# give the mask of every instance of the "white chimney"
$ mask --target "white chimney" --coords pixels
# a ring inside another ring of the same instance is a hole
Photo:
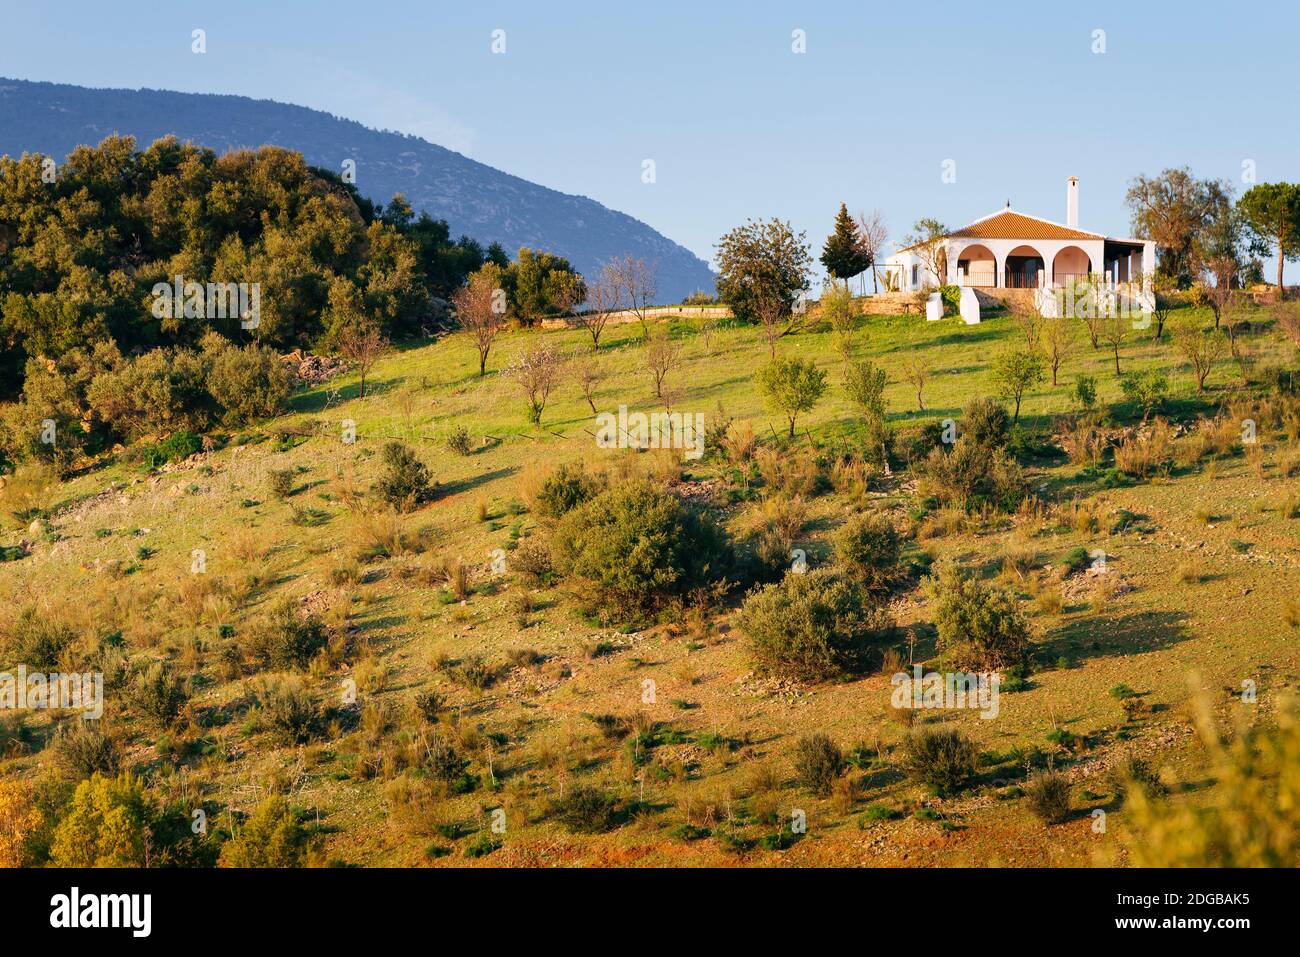
[[[1067,212],[1066,225],[1072,228],[1078,228],[1078,177],[1070,176],[1067,182]]]

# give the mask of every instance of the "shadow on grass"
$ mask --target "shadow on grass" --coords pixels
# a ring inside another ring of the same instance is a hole
[[[1046,640],[1038,645],[1039,652],[1050,658],[1067,657],[1076,663],[1093,658],[1114,657],[1149,651],[1166,649],[1194,637],[1187,627],[1188,616],[1182,612],[1153,610],[1127,614],[1114,618],[1096,616],[1067,624],[1050,632]]]
[[[518,471],[518,466],[508,466],[468,478],[446,483],[440,486],[440,498],[470,491],[481,486],[514,474]]]

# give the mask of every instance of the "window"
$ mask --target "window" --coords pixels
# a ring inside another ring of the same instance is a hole
[[[911,271],[911,285],[915,286],[919,284],[919,266],[913,263]]]

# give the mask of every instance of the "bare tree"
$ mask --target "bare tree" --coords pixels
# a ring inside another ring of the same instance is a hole
[[[667,376],[679,363],[681,356],[681,347],[671,340],[665,330],[659,329],[649,339],[646,345],[645,356],[646,364],[655,380],[656,397],[664,398],[664,383]]]
[[[586,330],[591,337],[593,351],[598,350],[600,337],[611,315],[619,310],[622,300],[622,286],[619,274],[614,264],[608,263],[602,269],[599,277],[587,286],[584,309],[573,316],[573,324]]]
[[[1108,346],[1112,352],[1115,365],[1115,373],[1117,377],[1121,375],[1120,360],[1120,351],[1127,339],[1131,328],[1131,321],[1129,317],[1116,314],[1105,315],[1101,320],[1098,332],[1100,340]]]
[[[781,297],[761,290],[754,300],[754,311],[763,327],[772,357],[776,355],[775,348],[777,340],[801,328],[806,318],[806,309],[800,300],[793,308],[787,306]]]
[[[905,240],[912,251],[921,261],[926,270],[935,277],[936,282],[941,284],[947,281],[947,266],[946,241],[949,231],[945,225],[932,218],[923,218],[914,224],[912,232]]]
[[[1076,351],[1078,342],[1074,327],[1069,319],[1062,317],[1044,319],[1041,325],[1039,339],[1051,373],[1051,382],[1054,387],[1058,385],[1058,374],[1063,363]]]
[[[929,359],[924,352],[916,348],[912,348],[906,354],[901,362],[902,379],[910,384],[915,390],[919,411],[924,411],[923,391],[926,382],[930,376],[932,369]]]
[[[377,360],[388,349],[389,343],[380,330],[377,324],[371,321],[364,321],[347,325],[338,335],[339,350],[352,366],[360,372],[360,397],[366,396],[366,376]]]
[[[485,375],[486,363],[494,341],[505,323],[506,298],[502,283],[501,270],[495,264],[489,263],[469,277],[467,283],[453,294],[452,301],[460,325],[474,341],[479,355],[479,376]]]
[[[864,211],[859,213],[857,220],[858,245],[863,254],[869,259],[873,280],[873,292],[878,292],[878,282],[875,267],[888,239],[888,230],[882,214],[879,209],[873,209],[869,215]]]
[[[649,339],[648,311],[656,295],[657,263],[648,263],[643,259],[635,259],[628,254],[611,262],[620,292],[620,297],[627,302],[629,308],[633,311],[641,325],[643,339]]]
[[[544,343],[535,343],[528,346],[509,364],[504,373],[528,402],[530,424],[539,425],[550,394],[562,380],[565,368],[564,358],[559,351]]]
[[[361,291],[349,280],[339,277],[332,282],[329,291],[329,321],[332,337],[339,351],[360,374],[360,398],[366,395],[366,378],[369,371],[388,346],[379,324],[367,308]]]
[[[575,368],[575,377],[584,399],[588,402],[593,414],[597,414],[598,410],[594,402],[594,394],[597,387],[606,377],[606,372],[594,359],[590,357],[579,362]]]
[[[1198,393],[1204,392],[1205,381],[1215,362],[1222,356],[1225,346],[1224,338],[1220,330],[1204,330],[1196,320],[1188,319],[1180,323],[1174,330],[1174,340],[1176,348],[1191,365],[1197,384]]]
[[[1044,320],[1040,309],[1032,302],[1015,301],[1012,305],[1013,316],[1017,324],[1025,334],[1028,347],[1032,350],[1036,350],[1039,346]]]

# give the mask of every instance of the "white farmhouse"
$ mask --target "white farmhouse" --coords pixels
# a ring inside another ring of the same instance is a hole
[[[904,293],[949,283],[979,289],[1009,288],[1052,289],[1086,281],[1089,275],[1108,286],[1144,282],[1155,269],[1155,246],[1149,241],[1110,237],[1078,228],[1078,177],[1068,178],[1066,220],[1064,224],[1014,211],[1009,206],[948,234],[940,241],[939,274],[935,274],[915,246],[900,250],[886,259],[883,267],[890,287]]]

